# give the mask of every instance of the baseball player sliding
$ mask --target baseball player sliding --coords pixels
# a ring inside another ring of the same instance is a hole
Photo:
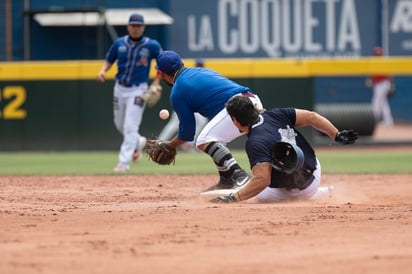
[[[160,98],[161,91],[160,78],[158,74],[148,90],[148,85],[151,60],[157,58],[162,51],[160,44],[157,41],[143,35],[145,28],[143,15],[137,14],[132,14],[129,19],[127,27],[128,35],[118,38],[112,45],[106,54],[106,58],[97,76],[97,81],[101,82],[105,82],[105,74],[117,59],[117,67],[116,82],[114,88],[113,103],[114,123],[116,128],[123,136],[123,141],[120,148],[118,163],[114,170],[117,172],[124,172],[129,170],[129,164],[132,159],[135,163],[141,157],[143,149],[146,143],[146,137],[139,135],[139,129],[142,119],[143,113],[147,104],[150,106],[155,104]]]
[[[210,201],[220,203],[236,202],[250,199],[254,202],[275,202],[298,198],[303,199],[315,198],[318,193],[321,179],[321,166],[314,150],[297,128],[310,126],[324,133],[339,144],[345,145],[354,144],[358,137],[358,133],[351,129],[339,130],[326,118],[313,111],[293,108],[276,108],[262,112],[258,112],[250,101],[243,97],[239,96],[233,98],[226,104],[226,108],[234,124],[238,130],[247,134],[246,150],[253,175],[252,179],[241,188],[232,190],[230,194],[218,197]]]

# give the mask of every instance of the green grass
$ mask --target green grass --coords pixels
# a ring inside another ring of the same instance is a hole
[[[354,173],[361,174],[359,173],[370,174],[405,174],[412,173],[412,155],[411,151],[399,151],[388,153],[387,151],[383,152],[378,150],[376,151],[354,151],[322,151],[317,153],[317,154],[322,166],[322,172],[329,173]]]
[[[117,161],[118,154],[116,150],[112,152],[20,152],[0,153],[0,175],[110,175],[117,174],[112,171]],[[412,173],[412,153],[409,151],[396,151],[391,153],[379,151],[361,151],[351,150],[349,151],[340,150],[336,151],[321,151],[317,152],[318,157],[322,165],[322,173],[370,173],[389,174]],[[144,158],[137,164],[132,164],[129,174],[156,174],[160,175],[167,174],[215,174],[216,170],[210,158],[205,153],[189,153],[179,152],[174,166],[160,166]],[[233,154],[242,167],[248,170],[249,166],[245,153],[242,151],[233,151]]]

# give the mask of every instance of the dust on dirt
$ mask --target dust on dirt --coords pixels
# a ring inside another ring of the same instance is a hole
[[[213,204],[201,199],[198,192],[213,184],[218,176],[119,176],[0,177],[0,273],[88,273],[237,273],[382,273],[409,273],[412,268],[412,175],[337,175],[325,174],[322,179],[322,186],[334,186],[330,194],[313,201],[270,204]]]

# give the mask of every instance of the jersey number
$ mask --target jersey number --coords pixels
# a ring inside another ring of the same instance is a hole
[[[26,90],[21,86],[6,86],[0,94],[0,103],[2,99],[11,99],[4,107],[2,113],[0,110],[0,118],[5,119],[22,119],[26,118],[27,114],[26,110],[22,109],[21,107],[26,100]]]

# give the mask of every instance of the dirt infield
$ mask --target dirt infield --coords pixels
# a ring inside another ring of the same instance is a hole
[[[274,204],[239,204],[217,205],[201,200],[198,192],[213,183],[218,176],[102,176],[80,177],[0,177],[0,273],[89,273],[251,273],[412,273],[412,175],[331,175],[325,174],[322,184],[335,187],[332,194],[317,201]]]

